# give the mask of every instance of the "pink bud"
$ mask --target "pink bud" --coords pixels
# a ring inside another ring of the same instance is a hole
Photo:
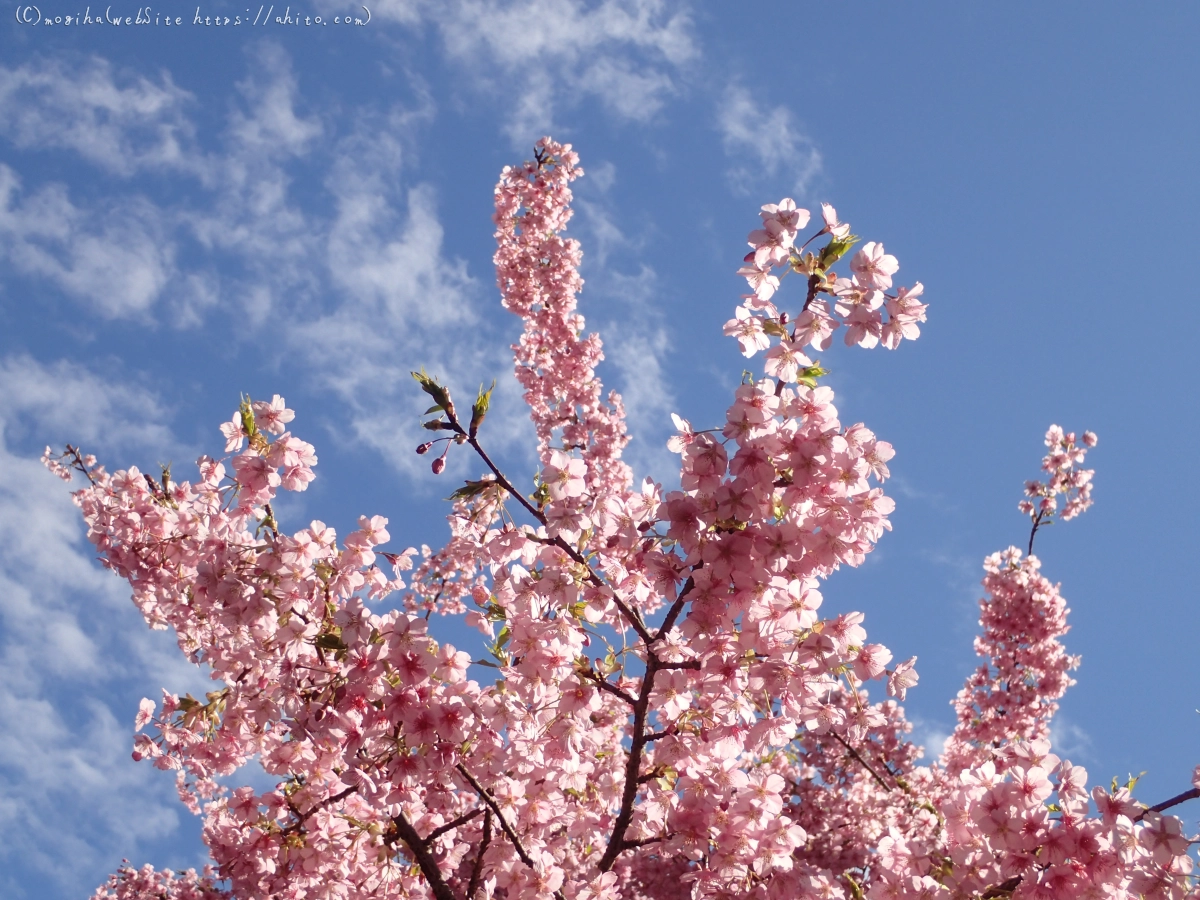
[[[445,457],[441,456],[434,460],[431,467],[433,474],[437,475],[444,471],[446,464]]]
[[[426,453],[430,450],[432,446],[432,442],[428,442],[419,445],[416,449],[416,454],[422,455]]]

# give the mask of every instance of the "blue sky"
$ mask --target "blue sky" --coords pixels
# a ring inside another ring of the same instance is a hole
[[[894,529],[860,570],[838,572],[825,589],[827,608],[865,610],[869,634],[903,659],[916,653],[922,682],[905,703],[921,741],[935,747],[953,723],[949,702],[970,670],[983,556],[1028,538],[1016,506],[1024,479],[1035,477],[1048,424],[1097,431],[1095,507],[1080,520],[1039,533],[1037,554],[1072,606],[1068,648],[1084,658],[1054,730],[1063,752],[1098,780],[1148,770],[1138,795],[1152,803],[1183,790],[1200,755],[1197,484],[1190,455],[1198,440],[1194,345],[1200,320],[1190,273],[1200,215],[1195,149],[1200,140],[1200,7],[1183,4],[723,4],[381,0],[366,26],[192,26],[195,7],[169,2],[184,26],[27,26],[7,14],[0,34],[0,663],[0,896],[52,900],[86,896],[121,859],[182,867],[203,861],[197,823],[176,801],[171,777],[129,759],[131,725],[139,697],[204,686],[165,634],[147,632],[120,582],[97,567],[65,488],[36,463],[44,444],[80,443],[114,468],[173,461],[180,477],[200,453],[221,450],[218,430],[240,395],[283,394],[298,414],[292,430],[318,447],[318,481],[278,510],[293,530],[318,517],[345,531],[360,513],[387,515],[396,548],[445,539],[443,496],[479,468],[461,453],[437,481],[413,452],[422,402],[406,372],[423,365],[462,392],[499,377],[490,440],[511,473],[533,472],[508,350],[519,322],[499,308],[491,265],[491,191],[501,166],[524,159],[544,132],[574,143],[584,162],[572,232],[585,243],[583,312],[607,343],[603,378],[627,398],[637,473],[672,480],[671,411],[702,427],[720,422],[745,362],[721,331],[743,288],[735,274],[759,205],[789,196],[812,209],[823,200],[901,260],[901,282],[923,281],[931,308],[921,339],[893,353],[835,347],[823,357],[844,423],[862,421],[893,446]],[[291,10],[332,19],[356,8],[315,0]],[[42,15],[83,14],[86,2],[43,0]],[[243,13],[236,2],[203,2],[202,15]]]

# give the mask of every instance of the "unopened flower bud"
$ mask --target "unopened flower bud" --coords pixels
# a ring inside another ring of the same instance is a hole
[[[422,455],[426,453],[430,450],[432,446],[432,442],[428,442],[419,445],[416,449],[416,454]]]
[[[446,464],[445,457],[441,456],[434,460],[431,467],[433,474],[437,475],[444,471]]]

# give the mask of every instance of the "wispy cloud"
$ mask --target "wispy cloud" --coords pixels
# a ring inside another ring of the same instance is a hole
[[[165,415],[154,396],[66,361],[47,366],[22,356],[0,360],[0,797],[0,830],[7,836],[0,850],[0,893],[7,897],[26,897],[20,884],[44,883],[83,897],[125,853],[165,837],[180,826],[172,778],[129,758],[132,718],[140,692],[152,693],[156,684],[189,691],[205,684],[199,670],[183,661],[170,634],[149,631],[128,598],[128,587],[97,567],[67,487],[13,445],[70,434],[96,450],[130,449],[166,455],[181,448],[161,422]]]
[[[11,69],[0,67],[0,132],[20,148],[69,150],[96,165],[121,176],[130,176],[140,168],[189,169],[196,165],[195,129],[185,112],[195,101],[192,95],[176,86],[166,71],[155,80],[117,68],[101,57],[43,58],[36,63]]]
[[[0,162],[0,258],[24,275],[45,278],[105,318],[122,318],[144,314],[156,303],[175,271],[175,247],[166,216],[155,206],[142,198],[111,198],[109,203],[88,208],[74,205],[63,185],[49,185],[25,196],[18,174]]]
[[[556,125],[556,115],[586,99],[598,101],[619,118],[645,122],[658,113],[679,87],[680,72],[700,55],[687,7],[658,0],[605,0],[597,4],[565,0],[548,5],[538,0],[503,2],[496,0],[442,0],[423,2],[386,2],[376,11],[383,17],[411,25],[428,23],[439,31],[448,58],[462,68],[474,89],[492,93],[501,93],[513,108],[504,128],[514,143],[523,147]]]
[[[52,283],[96,313],[199,328],[218,313],[237,317],[239,340],[257,341],[269,328],[271,353],[301,367],[310,386],[337,399],[336,431],[372,448],[400,473],[422,474],[428,461],[410,452],[426,436],[419,428],[421,401],[407,374],[422,365],[451,377],[459,391],[499,378],[488,438],[499,451],[517,452],[530,431],[505,344],[495,340],[497,322],[511,322],[514,340],[519,326],[492,306],[490,279],[478,279],[445,248],[436,191],[417,177],[421,135],[436,111],[418,79],[408,104],[361,109],[348,135],[305,102],[301,76],[283,47],[267,42],[248,61],[222,128],[211,147],[176,139],[171,152],[154,150],[128,118],[81,115],[63,135],[44,125],[26,127],[21,140],[83,151],[91,128],[98,128],[96,143],[129,155],[129,167],[175,166],[193,179],[187,200],[154,200],[131,192],[81,201],[59,183],[25,191],[16,172],[0,167],[0,230],[10,237],[8,253],[14,268]],[[433,4],[417,9],[424,21],[442,30],[449,57],[465,64],[548,73],[554,92],[620,94],[620,105],[645,100],[650,111],[667,88],[662,73],[695,57],[688,16],[656,2],[609,0],[596,6],[566,3],[551,14],[533,4],[459,3],[455,30]],[[637,433],[653,435],[654,450],[634,447],[635,460],[654,470],[663,463],[657,446],[670,410],[661,368],[671,346],[648,300],[657,287],[653,270],[636,262],[623,273],[593,282],[585,303],[616,298],[622,312],[595,320],[607,329],[608,348]],[[156,82],[134,78],[97,59],[76,59],[74,63],[37,61],[7,72],[8,81],[60,97],[66,83],[91,77],[113,110],[142,108],[170,124],[169,133],[190,136],[196,131],[185,115],[192,99],[163,76]],[[598,206],[592,221],[599,256],[639,249]],[[317,164],[330,173],[316,191],[329,203],[313,203],[313,183],[297,184],[298,175]],[[108,152],[84,158],[123,175]],[[601,166],[600,187],[615,176]],[[630,106],[617,116],[641,115]]]
[[[1093,742],[1087,731],[1067,719],[1060,710],[1051,722],[1049,738],[1054,752],[1062,758],[1069,759],[1077,763],[1081,761],[1087,762],[1093,759]]]
[[[607,364],[601,371],[623,398],[631,441],[624,454],[638,480],[648,475],[658,480],[672,480],[679,464],[678,457],[666,450],[666,441],[674,429],[670,416],[677,405],[666,370],[673,347],[659,296],[664,289],[654,268],[641,261],[642,251],[652,239],[650,234],[628,233],[619,225],[609,192],[619,176],[611,161],[591,167],[575,202],[580,233],[585,243],[584,269],[587,284],[580,307],[603,337]]]
[[[799,198],[804,196],[821,170],[821,154],[796,121],[791,111],[785,105],[765,109],[748,89],[734,84],[728,88],[718,103],[717,124],[723,139],[725,151],[732,161],[727,174],[733,189],[740,194],[756,193],[774,186]]]

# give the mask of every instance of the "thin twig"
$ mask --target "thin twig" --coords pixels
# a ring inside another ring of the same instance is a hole
[[[868,762],[846,741],[831,730],[830,734],[836,740],[846,749],[851,756],[861,764],[886,791],[891,791],[893,788],[887,784]]]
[[[1200,798],[1200,788],[1192,788],[1156,805],[1150,807],[1142,812],[1134,821],[1139,821],[1149,812],[1160,812],[1182,803],[1191,799]]]
[[[1034,519],[1028,544],[1027,555],[1032,555],[1033,551],[1034,541],[1037,532],[1043,521],[1043,512],[1039,511]]]
[[[464,824],[484,812],[484,808],[475,808],[475,809],[437,828],[424,839],[427,845],[433,842],[444,834]]]
[[[547,524],[546,516],[537,508],[518,490],[511,483],[488,455],[477,439],[464,430],[453,412],[447,410],[447,418],[454,431],[466,438],[467,443],[475,450],[497,479],[498,484],[518,500],[527,511],[543,526]],[[583,556],[559,536],[552,541],[556,546],[565,551],[572,560],[586,568],[589,582],[598,587],[609,587],[597,574]],[[625,619],[647,644],[651,643],[651,637],[640,617],[613,591],[613,600]]]
[[[483,831],[478,853],[473,868],[466,895],[466,900],[473,900],[481,879],[484,856],[491,839],[492,833],[491,826],[493,813],[489,807],[485,812]]]
[[[489,807],[499,820],[502,829],[512,843],[517,852],[518,856],[524,864],[536,872],[538,868],[523,846],[517,834],[509,824],[496,801],[489,792],[466,768],[462,763],[457,763],[456,769],[471,785],[478,795]],[[566,900],[561,892],[557,890],[553,894],[559,900]]]
[[[631,706],[636,705],[636,700],[629,693],[607,681],[592,670],[580,668],[579,673],[590,680],[603,690],[608,692],[618,697]]]

